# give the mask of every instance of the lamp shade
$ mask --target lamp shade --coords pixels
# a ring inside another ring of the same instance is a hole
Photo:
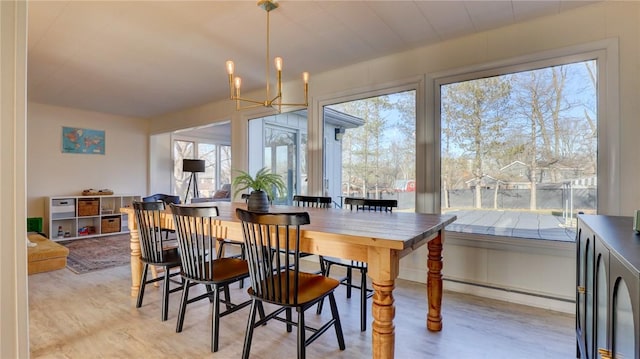
[[[205,162],[204,160],[192,159],[183,159],[183,172],[205,172]]]

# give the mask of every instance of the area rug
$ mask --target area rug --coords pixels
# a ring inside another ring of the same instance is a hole
[[[67,258],[67,267],[72,271],[78,274],[82,274],[104,269],[130,264],[130,237],[127,233],[123,235],[118,235],[71,240],[58,242],[69,249],[69,254]]]

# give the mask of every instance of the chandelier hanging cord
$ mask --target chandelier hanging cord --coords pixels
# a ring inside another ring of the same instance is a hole
[[[270,11],[276,9],[279,5],[273,0],[260,0],[257,5],[262,8],[267,12],[266,31],[266,88],[264,100],[256,100],[242,97],[240,92],[242,81],[240,77],[234,75],[234,63],[230,60],[226,62],[226,66],[229,80],[230,99],[236,102],[236,110],[241,110],[259,107],[275,107],[280,113],[282,106],[289,106],[308,107],[308,84],[309,76],[308,72],[303,72],[304,94],[304,103],[282,103],[282,69],[283,61],[281,57],[275,57],[274,60],[277,74],[276,93],[275,97],[270,98],[270,68],[269,64],[270,54]],[[252,105],[245,106],[241,106],[241,102],[246,102]]]

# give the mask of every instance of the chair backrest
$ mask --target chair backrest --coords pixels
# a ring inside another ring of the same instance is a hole
[[[299,263],[300,253],[299,247],[300,241],[300,227],[310,223],[309,214],[305,212],[297,213],[272,213],[252,212],[237,208],[236,213],[242,224],[242,228],[245,244],[245,256],[249,265],[249,271],[254,295],[269,302],[297,305]],[[281,252],[295,254],[282,256],[273,254]],[[292,256],[294,263],[290,263]]]
[[[331,197],[315,196],[309,196],[295,195],[293,198],[293,202],[295,206],[302,207],[310,207],[323,208],[327,208],[331,207],[332,199]]]
[[[165,205],[162,201],[152,202],[142,202],[134,201],[133,205],[138,227],[139,239],[141,250],[141,257],[144,261],[158,263],[164,262],[164,245],[162,226],[164,215]]]
[[[356,209],[356,211],[360,210],[379,211],[391,212],[393,208],[398,208],[397,200],[391,199],[378,199],[358,198],[354,198],[348,197],[344,199],[345,206],[349,206],[350,210]]]
[[[180,204],[181,202],[180,197],[175,195],[159,194],[155,194],[150,196],[142,198],[143,203],[144,202],[150,202],[161,201],[166,205],[168,205],[172,203],[175,204]]]
[[[216,250],[217,234],[221,230],[216,218],[219,214],[217,206],[194,207],[171,204],[170,206],[173,216],[181,259],[182,275],[188,279],[198,281],[209,281],[213,279],[213,274],[214,262]]]

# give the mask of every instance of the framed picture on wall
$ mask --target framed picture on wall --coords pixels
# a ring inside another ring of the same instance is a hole
[[[97,130],[69,127],[62,127],[62,153],[96,154],[105,155],[105,130]]]

